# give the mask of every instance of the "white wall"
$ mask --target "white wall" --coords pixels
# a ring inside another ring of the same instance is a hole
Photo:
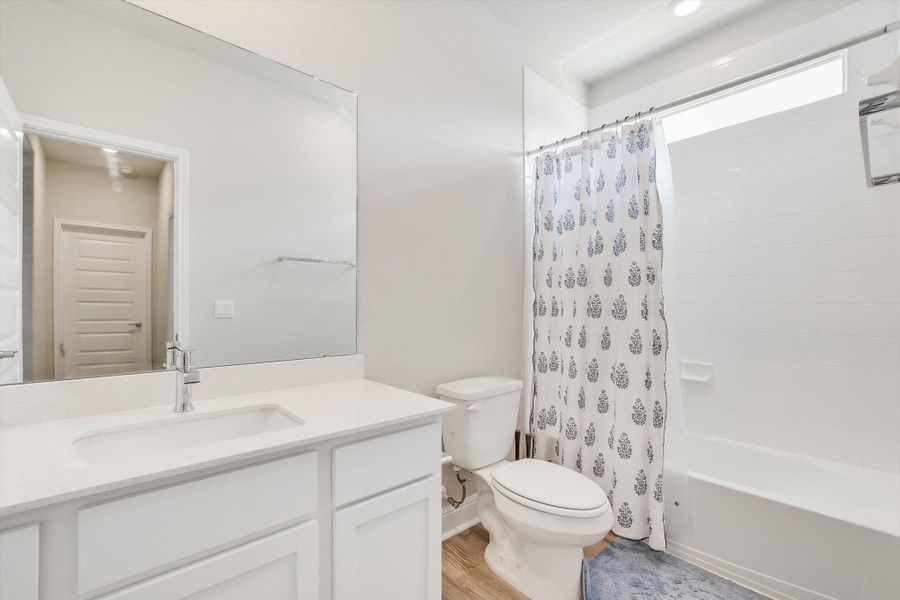
[[[524,71],[524,137],[526,150],[530,150],[538,147],[578,133],[586,129],[588,124],[588,110],[582,99],[569,93],[543,78],[527,67]]]
[[[688,430],[803,454],[900,472],[900,270],[900,189],[895,185],[870,190],[865,186],[856,110],[858,100],[883,91],[863,86],[864,74],[889,63],[896,54],[897,33],[848,50],[847,94],[672,144],[670,148],[675,186],[677,244],[668,246],[666,269],[672,269],[674,282],[666,292],[668,315],[683,357],[713,362],[713,384],[681,383]],[[898,18],[898,2],[859,2],[798,28],[741,49],[710,45],[705,62],[647,88],[636,87],[616,100],[591,109],[593,125],[772,63],[875,28]],[[725,54],[740,58],[718,72],[711,62]]]
[[[121,177],[114,183],[105,167],[95,167],[50,159],[45,162],[45,194],[46,208],[45,223],[52,229],[53,220],[60,218],[108,224],[140,227],[155,229],[157,225],[158,177],[140,176],[134,179]]]
[[[507,26],[474,2],[174,2],[140,1],[143,6],[264,55],[324,77],[359,94],[359,348],[367,357],[367,377],[431,395],[436,383],[477,374],[519,375],[521,362],[522,222],[522,65],[528,65],[549,80],[578,97],[578,86],[567,87],[554,65],[542,64],[539,54]]]

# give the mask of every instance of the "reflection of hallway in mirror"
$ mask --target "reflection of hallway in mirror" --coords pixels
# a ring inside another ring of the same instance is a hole
[[[171,163],[114,150],[28,134],[28,143],[31,150],[25,202],[25,285],[23,321],[26,346],[24,356],[28,380],[80,377],[150,370],[155,365],[163,365],[169,310],[169,219],[173,210],[173,183]]]

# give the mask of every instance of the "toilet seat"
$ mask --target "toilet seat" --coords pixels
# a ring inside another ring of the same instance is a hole
[[[505,465],[490,472],[494,489],[513,502],[544,513],[563,517],[588,518],[601,516],[610,510],[607,498],[601,487],[585,476],[560,465],[533,459],[523,459]]]

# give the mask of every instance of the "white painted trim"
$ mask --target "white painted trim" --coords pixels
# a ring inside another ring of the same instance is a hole
[[[187,149],[167,145],[25,113],[20,113],[24,132],[87,146],[106,147],[173,163],[174,212],[175,250],[172,296],[174,300],[173,313],[173,330],[182,344],[189,345],[188,300],[188,231],[189,153]]]
[[[478,492],[467,497],[460,507],[455,509],[445,503],[442,508],[442,540],[445,540],[466,530],[481,522],[477,510],[477,506]]]
[[[138,234],[146,240],[146,253],[145,257],[147,304],[146,330],[147,334],[145,342],[146,346],[147,359],[152,367],[152,297],[152,274],[153,270],[152,249],[153,238],[152,229],[140,227],[98,223],[59,218],[54,218],[53,225],[52,275],[53,288],[52,293],[53,337],[54,378],[63,379],[65,375],[59,351],[59,345],[62,340],[62,323],[60,313],[61,302],[60,295],[60,238],[64,229],[72,228],[91,229],[114,234]]]
[[[668,540],[666,552],[696,566],[740,585],[775,600],[838,600],[837,598],[819,593],[766,575],[740,566],[675,542]]]

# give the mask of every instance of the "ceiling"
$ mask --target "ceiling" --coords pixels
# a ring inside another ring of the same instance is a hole
[[[632,65],[689,41],[708,31],[772,4],[777,0],[704,0],[695,14],[677,18],[669,9],[669,0],[601,0],[589,1],[567,0],[482,0],[481,4],[497,17],[517,30],[564,70],[577,79],[591,85]]]
[[[107,169],[108,165],[109,153],[104,152],[101,148],[73,143],[51,138],[41,137],[41,146],[47,159]],[[118,168],[121,172],[122,168],[130,168],[133,174],[157,178],[166,162],[120,151],[115,153],[115,158],[118,162]]]

